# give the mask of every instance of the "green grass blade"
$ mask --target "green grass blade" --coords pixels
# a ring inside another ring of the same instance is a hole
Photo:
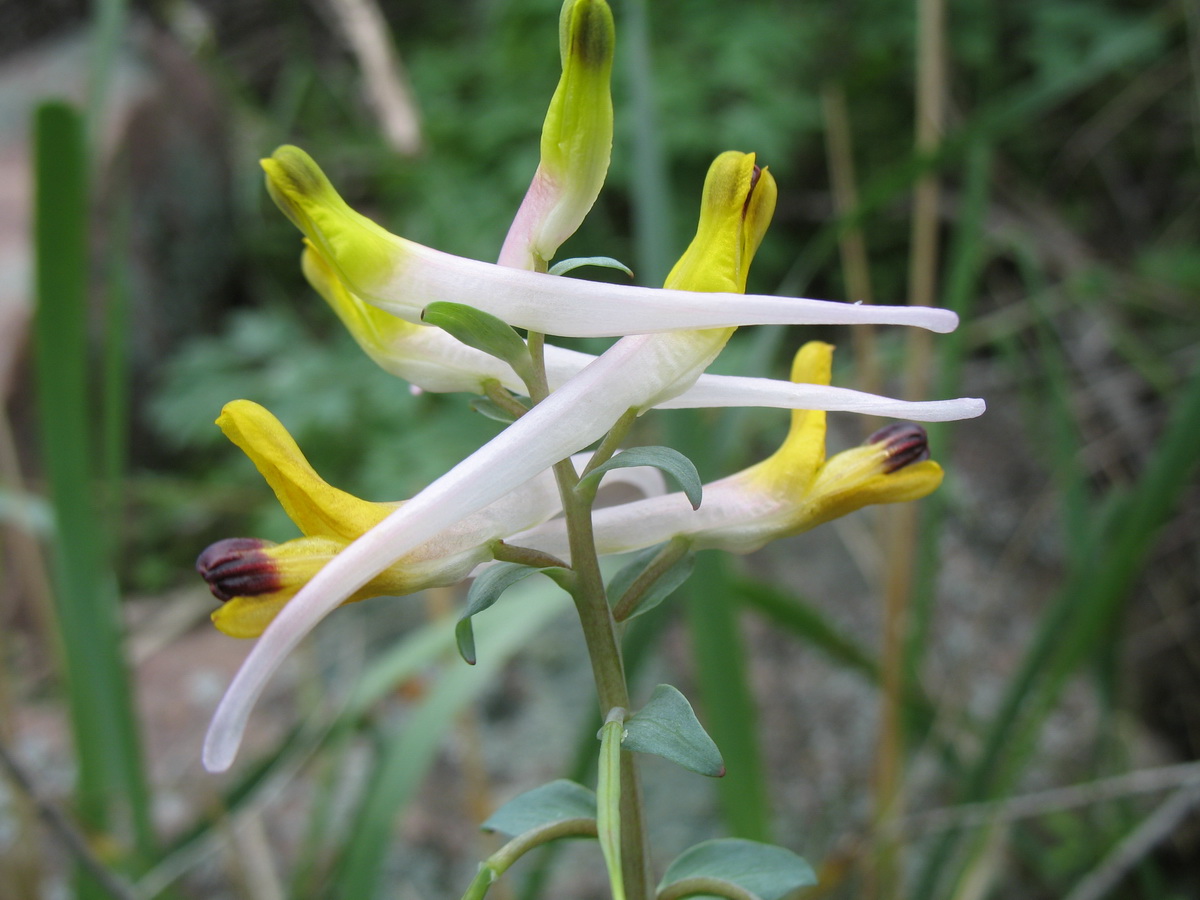
[[[972,802],[1001,796],[1014,785],[1025,763],[1033,756],[1042,723],[1052,709],[1069,677],[1102,648],[1105,637],[1110,636],[1160,527],[1174,507],[1200,461],[1200,369],[1196,370],[1181,394],[1166,431],[1136,485],[1114,515],[1104,518],[1104,528],[1095,529],[1079,553],[1093,565],[1075,566],[1067,582],[1043,618],[1034,642],[1009,684],[1003,701],[985,739],[984,748],[966,779],[959,801]],[[933,887],[953,847],[954,839],[946,835],[932,855],[918,887],[919,896],[933,896]]]
[[[397,816],[409,802],[459,712],[492,684],[503,663],[552,617],[568,608],[567,598],[550,585],[533,583],[524,589],[523,616],[479,616],[486,627],[480,629],[479,639],[482,650],[477,666],[468,667],[456,659],[439,674],[436,685],[425,700],[408,715],[404,727],[385,748],[368,783],[363,802],[348,832],[345,855],[330,896],[367,899],[379,895],[382,867]]]
[[[78,812],[86,828],[102,834],[124,820],[132,821],[139,849],[150,851],[153,840],[135,718],[122,652],[118,602],[114,580],[106,561],[107,535],[97,506],[87,364],[87,164],[81,118],[72,108],[59,102],[40,106],[35,119],[35,290],[37,302],[34,326],[35,369],[42,455],[55,515],[56,625],[63,655],[63,669],[78,762]]]
[[[623,4],[622,39],[618,44],[617,54],[624,57],[625,84],[632,100],[633,114],[633,178],[635,265],[641,284],[660,286],[671,268],[675,252],[673,220],[667,164],[661,141],[650,52],[648,5],[645,0],[626,0]]]
[[[694,575],[683,589],[696,678],[700,690],[696,705],[702,712],[702,720],[725,760],[728,772],[716,783],[726,822],[732,836],[769,843],[771,814],[758,739],[754,699],[749,687],[737,605],[733,600],[731,562],[724,553],[704,552],[697,554]]]

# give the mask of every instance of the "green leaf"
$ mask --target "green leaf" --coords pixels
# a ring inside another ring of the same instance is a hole
[[[651,753],[665,758],[695,772],[712,777],[719,777],[725,774],[725,767],[718,748],[700,724],[686,698],[674,686],[659,684],[647,704],[625,722],[626,733],[622,743],[624,749],[636,752]]]
[[[558,779],[516,796],[496,810],[480,827],[485,830],[502,832],[514,836],[534,830],[556,822],[572,819],[594,819],[597,813],[595,793],[582,785],[566,779]]]
[[[555,264],[549,269],[549,274],[561,276],[577,268],[588,266],[592,266],[616,269],[622,271],[632,279],[634,275],[633,271],[623,263],[610,257],[600,256],[565,259]]]
[[[743,839],[730,838],[707,841],[689,848],[672,862],[659,885],[659,890],[686,878],[710,877],[728,881],[758,896],[763,900],[779,900],[797,888],[815,885],[818,881],[808,862],[785,848]]]
[[[509,587],[540,570],[516,563],[498,563],[484,570],[473,582],[468,593],[466,610],[460,618],[455,627],[456,642],[461,656],[469,665],[474,665],[476,661],[475,643],[471,617],[491,607]]]
[[[531,362],[525,342],[515,330],[501,319],[467,305],[437,300],[425,307],[421,315],[424,322],[441,328],[463,343],[506,362],[524,379],[531,373]]]
[[[618,621],[625,621],[652,610],[675,591],[690,577],[695,565],[695,554],[685,547],[673,547],[671,543],[664,543],[636,553],[630,562],[613,576],[608,585],[608,593],[613,602]],[[627,596],[636,585],[641,594],[626,601]],[[647,584],[639,584],[647,573],[652,580]],[[651,572],[656,566],[661,567],[661,571]],[[635,603],[632,609],[626,609],[630,602]]]
[[[702,497],[702,483],[695,465],[683,454],[669,447],[650,446],[631,448],[616,455],[603,464],[588,472],[579,482],[579,489],[594,491],[605,473],[613,469],[624,467],[653,466],[672,476],[679,484],[694,509],[699,508]]]
[[[483,397],[475,397],[469,403],[471,409],[487,418],[507,425],[517,420],[513,414],[489,398]]]

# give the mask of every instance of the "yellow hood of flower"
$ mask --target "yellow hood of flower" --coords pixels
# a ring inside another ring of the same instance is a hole
[[[748,487],[779,498],[790,498],[794,504],[787,512],[786,533],[796,533],[870,505],[919,499],[933,492],[942,482],[943,470],[936,462],[928,459],[897,465],[895,441],[872,440],[826,459],[826,412],[818,410],[793,410],[788,434],[780,448],[770,457],[741,474]],[[827,385],[831,382],[833,345],[814,341],[803,345],[794,358],[791,381]]]

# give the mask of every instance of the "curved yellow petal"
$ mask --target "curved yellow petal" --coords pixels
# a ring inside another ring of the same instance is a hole
[[[777,196],[777,187],[769,171],[756,165],[754,154],[727,151],[716,158],[710,167],[704,184],[699,224],[693,241],[672,269],[664,284],[665,288],[695,291],[744,293],[750,264],[773,215]]]
[[[265,408],[249,400],[237,400],[227,404],[216,422],[228,438],[247,454],[272,489],[287,514],[306,536],[335,538],[347,542],[356,538],[383,519],[395,508],[396,504],[378,504],[365,501],[331,486],[316,473],[282,424]]]
[[[797,409],[792,411],[789,431],[780,449],[746,474],[766,491],[793,494],[808,490],[819,468],[825,462],[826,414],[823,410],[809,410]],[[828,386],[831,380],[833,346],[825,342],[811,341],[802,346],[794,356],[790,381]]]
[[[417,332],[422,326],[407,321],[377,308],[350,293],[329,261],[309,238],[305,238],[301,264],[302,272],[309,283],[334,311],[360,347],[375,360],[386,359],[398,340]]]
[[[351,284],[380,282],[395,274],[409,256],[409,242],[391,233],[351,208],[338,193],[322,170],[306,152],[292,145],[283,145],[275,150],[271,157],[259,161],[265,173],[268,193],[279,208],[321,251],[322,255],[337,266],[345,280]]]
[[[900,424],[881,430],[864,445],[833,455],[820,469],[801,508],[799,531],[851,513],[867,505],[901,502],[920,499],[930,494],[941,484],[944,474],[940,465],[929,459],[925,433],[918,425]]]

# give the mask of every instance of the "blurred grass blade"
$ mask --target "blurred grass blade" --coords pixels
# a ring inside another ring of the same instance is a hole
[[[568,608],[567,597],[549,584],[535,582],[521,589],[524,616],[482,615],[478,638],[481,649],[478,665],[470,668],[457,660],[442,669],[430,694],[406,716],[405,724],[385,747],[364,791],[364,800],[347,832],[345,856],[330,896],[365,899],[379,895],[385,857],[397,818],[414,794],[460,710],[493,684],[502,664],[527,642],[550,618]]]
[[[1137,483],[1116,510],[1091,531],[1087,546],[1079,553],[1092,564],[1075,566],[1066,584],[1044,616],[1032,646],[1008,685],[1003,701],[985,737],[983,749],[967,777],[959,801],[968,803],[1001,796],[1014,785],[1025,763],[1032,757],[1042,725],[1072,673],[1102,648],[1105,639],[1116,634],[1114,628],[1135,579],[1144,564],[1159,529],[1173,509],[1200,461],[1200,367],[1179,395],[1166,430]],[[932,854],[918,887],[918,896],[934,896],[933,890],[957,840],[946,834]]]
[[[617,53],[624,56],[625,87],[632,99],[633,115],[633,179],[635,268],[642,284],[661,285],[672,265],[674,253],[674,233],[667,165],[661,139],[650,50],[647,0],[623,0],[622,34]]]
[[[775,624],[781,625],[843,667],[856,671],[871,682],[877,684],[879,680],[879,664],[861,645],[844,635],[816,608],[802,599],[769,584],[744,578],[734,580],[731,586],[734,594],[750,607],[771,618]]]
[[[732,601],[730,561],[725,553],[704,552],[697,554],[694,575],[683,588],[696,677],[699,688],[697,698],[709,732],[725,760],[727,774],[716,783],[725,820],[732,836],[769,843],[771,815],[759,745],[754,701],[748,682],[737,604]]]
[[[62,670],[69,703],[78,767],[78,812],[85,827],[99,836],[131,820],[139,850],[150,853],[153,837],[131,696],[122,654],[119,609],[114,580],[106,562],[107,536],[96,503],[91,404],[88,392],[86,313],[87,281],[87,166],[81,117],[64,103],[47,103],[37,110],[35,122],[35,289],[37,300],[34,328],[36,382],[42,456],[55,516],[56,623],[62,654]],[[87,896],[94,895],[95,885],[82,888]]]

